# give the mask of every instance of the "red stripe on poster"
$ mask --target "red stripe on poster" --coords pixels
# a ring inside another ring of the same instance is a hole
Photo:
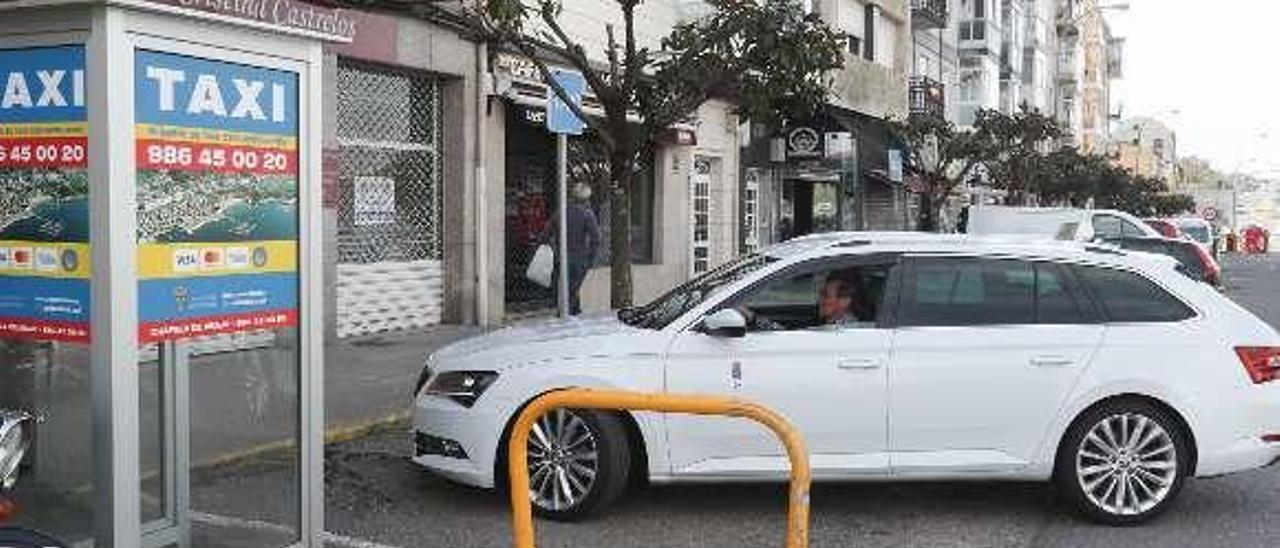
[[[55,138],[39,137],[24,137],[11,139],[0,139],[0,168],[72,168],[85,167],[87,163],[87,137],[59,137]]]
[[[83,323],[33,320],[25,318],[0,318],[0,337],[37,341],[54,341],[80,343],[88,343],[90,338],[88,325]]]
[[[291,150],[199,143],[138,140],[136,150],[136,160],[138,169],[155,169],[204,172],[209,173],[239,173],[293,175],[298,174],[297,153]]]
[[[295,326],[298,322],[297,310],[278,310],[229,315],[182,319],[164,322],[152,322],[140,324],[138,337],[141,344],[223,334],[237,332],[274,329]]]

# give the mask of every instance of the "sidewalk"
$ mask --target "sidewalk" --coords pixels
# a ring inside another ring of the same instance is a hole
[[[454,341],[481,334],[482,329],[471,326],[443,325],[426,331],[402,332],[384,335],[333,341],[326,349],[325,393],[327,429],[332,432],[367,426],[371,421],[394,416],[407,416],[411,402],[411,392],[426,357],[429,353]]]
[[[286,366],[290,352],[268,348],[192,359],[192,464],[196,467],[229,461],[288,444],[296,439],[296,380]],[[329,439],[346,439],[371,427],[408,417],[412,387],[428,354],[454,341],[481,333],[480,329],[468,326],[443,325],[428,329],[329,341],[325,352],[325,424]]]

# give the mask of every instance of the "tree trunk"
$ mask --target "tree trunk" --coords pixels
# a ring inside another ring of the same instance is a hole
[[[938,213],[940,208],[936,203],[932,191],[920,192],[920,203],[918,211],[917,230],[923,232],[936,232],[938,229]]]
[[[611,177],[610,200],[610,300],[612,308],[620,309],[632,306],[633,296],[631,262],[631,214],[630,201],[635,169],[630,150],[615,150],[610,152],[610,173]],[[619,147],[625,149],[630,147]]]

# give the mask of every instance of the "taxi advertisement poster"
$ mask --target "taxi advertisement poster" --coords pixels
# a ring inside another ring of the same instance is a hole
[[[88,342],[89,338],[89,292],[87,130],[84,48],[80,45],[0,50],[0,338],[40,341]]]
[[[135,112],[138,218],[139,342],[146,343],[293,326],[297,324],[298,284],[298,82],[296,73],[140,49],[135,58]]]

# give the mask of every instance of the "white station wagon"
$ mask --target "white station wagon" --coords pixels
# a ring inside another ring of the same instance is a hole
[[[1080,512],[1109,525],[1142,522],[1167,508],[1188,477],[1226,474],[1272,464],[1280,455],[1280,342],[1276,331],[1210,287],[1183,274],[1171,259],[1080,243],[1029,243],[919,234],[839,233],[811,236],[771,247],[702,275],[644,306],[607,315],[505,329],[449,346],[430,356],[415,389],[415,462],[447,478],[486,489],[504,481],[504,442],[521,407],[540,394],[570,387],[734,396],[760,403],[784,414],[807,439],[815,479],[828,481],[989,479],[1050,481]],[[789,469],[782,446],[762,428],[744,420],[669,414],[561,410],[540,419],[532,433],[529,449],[532,501],[542,517],[577,519],[609,506],[632,481],[784,481]]]

